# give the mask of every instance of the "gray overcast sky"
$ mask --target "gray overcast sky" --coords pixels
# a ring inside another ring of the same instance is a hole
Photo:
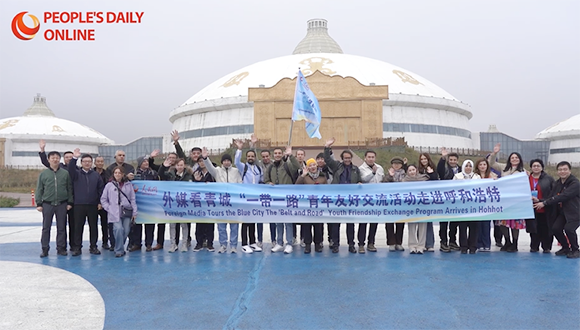
[[[425,77],[469,105],[474,115],[468,128],[474,131],[486,131],[489,124],[496,123],[500,131],[520,139],[530,139],[543,129],[580,112],[580,1],[509,1],[505,0],[443,1],[432,0],[420,1],[262,1],[240,0],[198,1],[2,1],[0,7],[0,118],[19,116],[30,106],[36,93],[42,93],[57,116],[87,125],[119,143],[126,143],[139,137],[166,134],[170,131],[169,112],[207,85],[228,73],[256,62],[290,54],[306,33],[306,20],[323,17],[329,21],[329,33],[347,54],[359,55],[392,63]],[[44,24],[41,14],[46,11],[123,11],[144,12],[142,24]],[[10,25],[13,17],[23,10],[35,15],[41,20],[41,31],[32,41],[20,41],[11,33]],[[95,42],[66,42],[46,41],[40,33],[49,28],[54,29],[95,28]]]

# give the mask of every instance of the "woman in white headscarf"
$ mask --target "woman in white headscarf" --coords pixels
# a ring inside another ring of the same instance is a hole
[[[459,224],[459,236],[460,250],[462,254],[466,254],[469,251],[470,254],[475,254],[477,249],[477,243],[479,223],[478,221],[460,221]],[[453,180],[462,180],[481,179],[480,175],[474,172],[474,163],[470,160],[465,160],[463,163],[461,172],[456,174],[453,178]],[[469,237],[467,231],[467,230],[469,227]]]

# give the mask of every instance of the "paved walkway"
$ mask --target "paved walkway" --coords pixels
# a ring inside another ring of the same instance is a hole
[[[112,251],[90,256],[86,247],[80,257],[57,257],[54,246],[55,226],[52,231],[51,251],[48,258],[40,259],[40,214],[34,209],[0,209],[0,303],[1,308],[0,329],[334,329],[578,329],[580,322],[580,261],[539,253],[528,253],[529,237],[521,232],[519,253],[490,252],[471,255],[435,252],[422,255],[412,255],[407,252],[388,252],[384,240],[384,226],[378,226],[378,253],[350,254],[343,245],[339,254],[332,254],[326,245],[322,253],[303,254],[300,246],[290,255],[266,252],[247,255],[242,253],[222,255],[206,251],[169,254],[167,250],[133,252],[122,258],[114,258]],[[85,228],[85,246],[88,240],[88,228]]]

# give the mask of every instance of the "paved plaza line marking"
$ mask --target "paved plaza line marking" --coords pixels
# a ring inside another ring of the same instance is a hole
[[[245,289],[240,295],[236,301],[233,309],[232,313],[224,326],[223,330],[231,330],[236,329],[240,319],[247,310],[248,306],[257,287],[258,282],[260,273],[265,263],[266,254],[262,252],[262,256],[260,260],[249,274],[249,278]]]
[[[32,228],[30,229],[25,229],[20,231],[12,232],[5,234],[0,235],[0,237],[8,236],[11,235],[27,231],[34,230],[38,230],[38,228]]]

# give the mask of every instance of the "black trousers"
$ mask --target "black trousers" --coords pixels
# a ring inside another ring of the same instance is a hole
[[[129,236],[129,247],[134,245],[138,246],[142,246],[142,240],[143,224],[133,224],[131,228]],[[145,246],[152,246],[153,238],[154,234],[155,224],[144,224],[145,232]]]
[[[494,238],[496,243],[501,243],[502,241],[503,235],[500,226],[496,225],[494,225]]]
[[[164,243],[165,232],[166,224],[164,223],[159,223],[161,224],[157,224],[157,244],[163,245]]]
[[[549,225],[547,217],[545,213],[535,213],[535,226],[536,228],[535,233],[530,232],[531,240],[530,248],[533,249],[538,250],[540,246],[545,250],[550,251],[553,243],[553,235]],[[528,227],[528,223],[526,223],[526,230]]]
[[[457,242],[457,236],[458,222],[440,222],[439,225],[440,225],[439,234],[441,242],[446,244],[449,242]],[[447,236],[447,231],[449,228],[449,236]]]
[[[213,246],[214,237],[215,225],[214,223],[197,223],[196,226],[195,236],[196,238],[196,246],[202,246],[204,240],[208,240],[207,241],[208,246]]]
[[[97,211],[100,219],[102,236],[102,242],[103,244],[107,244],[109,240],[108,229],[108,216],[107,212],[103,209]]]
[[[256,225],[253,223],[242,223],[242,233],[241,231],[242,239],[242,246],[245,246],[250,244],[255,244],[256,242],[255,233],[256,229]],[[248,243],[248,237],[249,239],[249,244]]]
[[[479,226],[479,221],[460,221],[459,224],[459,243],[461,250],[466,250],[468,249],[474,251],[477,249],[477,242]],[[469,235],[468,232],[468,228],[469,230]]]
[[[576,232],[576,230],[580,225],[580,219],[566,219],[563,213],[559,212],[558,213],[552,224],[552,231],[554,235],[563,248],[569,248],[573,251],[579,250],[578,239]],[[568,240],[565,240],[567,236]]]
[[[90,240],[90,248],[97,248],[98,232],[98,205],[82,204],[74,204],[74,229],[73,238],[71,246],[71,250],[76,250],[80,251],[82,247],[83,233],[86,220],[88,219],[89,226]]]
[[[324,225],[321,223],[304,223],[300,225],[304,240],[304,242],[308,247],[313,241],[313,236],[314,238],[314,244],[321,244],[323,241],[323,237]],[[314,231],[314,235],[313,234],[312,230]]]
[[[386,223],[385,225],[386,229],[387,241],[387,245],[402,245],[403,240],[404,228],[404,223]]]
[[[74,207],[67,211],[67,215],[68,233],[69,246],[70,250],[73,250],[74,246],[74,238],[75,228],[74,211]]]
[[[333,242],[333,247],[339,247],[340,245],[340,223],[332,223],[328,224],[330,227],[330,232],[331,238]]]
[[[358,245],[360,246],[364,246],[365,244],[365,240],[367,224],[365,223],[360,223],[358,229]],[[371,244],[375,244],[375,239],[378,226],[378,224],[376,223],[371,223],[369,227],[368,242],[366,243]]]

